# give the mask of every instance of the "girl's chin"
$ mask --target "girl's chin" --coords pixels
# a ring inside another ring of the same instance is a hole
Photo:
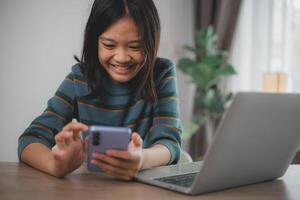
[[[134,78],[129,75],[124,75],[114,74],[110,74],[111,79],[115,82],[121,83],[125,83],[131,80],[132,78]]]

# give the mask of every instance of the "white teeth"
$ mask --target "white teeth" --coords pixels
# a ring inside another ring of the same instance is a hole
[[[128,69],[130,67],[128,66],[118,66],[116,65],[114,66],[120,69]]]
[[[128,65],[127,67],[114,65],[112,66],[116,68],[119,70],[128,70],[129,69]]]
[[[115,65],[111,64],[111,66],[117,71],[115,72],[124,73],[128,73],[129,69],[130,71],[130,66],[123,66]]]

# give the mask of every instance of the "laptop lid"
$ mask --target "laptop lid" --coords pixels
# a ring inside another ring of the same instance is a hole
[[[137,177],[138,180],[148,183],[184,193],[193,194],[198,194],[265,181],[274,179],[283,175],[300,146],[299,122],[300,120],[300,94],[277,94],[255,93],[237,93],[231,105],[224,115],[222,120],[215,134],[213,143],[208,150],[201,165],[201,168],[191,188],[184,188],[165,183],[160,182],[154,179],[150,172],[160,173],[159,168],[148,170],[140,173]],[[163,167],[160,175],[166,176],[167,168]],[[170,168],[175,166],[169,166]]]
[[[299,120],[300,122],[300,94],[281,94],[259,93],[238,93],[223,118],[216,132],[215,138],[206,155],[200,172],[190,192],[195,194],[255,183],[274,179],[283,175],[300,147]]]

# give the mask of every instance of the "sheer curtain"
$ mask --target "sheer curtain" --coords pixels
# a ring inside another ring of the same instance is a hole
[[[300,49],[300,4],[299,0],[243,0],[243,1],[231,52],[230,61],[238,71],[238,75],[231,79],[228,84],[229,90],[236,91],[262,91],[263,76],[267,73],[285,74],[287,78],[286,87],[286,92],[300,92],[300,69],[298,66],[300,63],[300,58],[297,54]]]
[[[284,92],[300,93],[300,58],[299,54],[300,46],[300,0],[243,0],[236,32],[234,38],[231,52],[230,61],[237,70],[238,75],[228,81],[228,89],[234,92],[239,91],[264,91],[263,82],[270,81],[266,75],[267,74],[275,75],[278,78],[278,75],[283,75],[286,79]],[[292,163],[300,163],[300,152],[298,152]],[[276,83],[278,86],[278,79]]]

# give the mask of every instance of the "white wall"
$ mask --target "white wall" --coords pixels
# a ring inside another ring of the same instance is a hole
[[[92,0],[57,0],[53,1],[43,0],[28,0],[24,1],[16,0],[0,0],[0,86],[1,98],[0,109],[1,113],[0,118],[1,135],[0,146],[0,161],[17,161],[17,140],[19,136],[34,118],[42,112],[45,108],[48,98],[52,96],[58,86],[70,69],[71,65],[75,62],[72,57],[73,54],[80,55],[84,27],[89,13]],[[155,0],[160,14],[163,28],[161,44],[160,55],[166,57],[176,60],[182,53],[180,49],[182,44],[191,43],[193,24],[192,20],[193,14],[192,0]],[[179,73],[180,91],[181,96],[186,96],[182,98],[181,109],[183,112],[183,121],[188,121],[190,100],[187,90],[183,90],[182,78]],[[184,105],[188,105],[185,109]]]

